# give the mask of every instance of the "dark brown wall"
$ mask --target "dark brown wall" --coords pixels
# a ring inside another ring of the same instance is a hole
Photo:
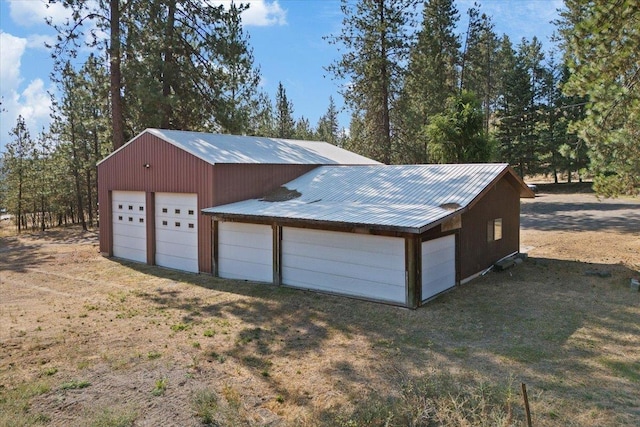
[[[211,165],[153,135],[145,133],[98,166],[99,187],[100,239],[100,251],[108,255],[112,255],[111,204],[110,192],[114,190],[156,192],[198,193],[198,210],[259,196],[313,169],[316,165],[223,164]],[[199,268],[201,272],[211,273],[211,222],[209,217],[200,214],[198,218],[198,238]],[[148,230],[148,253],[155,247],[153,240],[154,232]],[[153,206],[147,206],[147,224],[153,224]],[[148,261],[153,264],[154,254],[148,254]],[[147,193],[147,201],[155,199]],[[149,169],[143,166],[149,164]]]
[[[508,173],[496,183],[472,208],[462,215],[462,228],[460,232],[460,276],[463,280],[489,267],[499,259],[519,250],[520,214],[520,204],[519,191],[509,182]],[[502,240],[487,242],[487,221],[502,217]]]

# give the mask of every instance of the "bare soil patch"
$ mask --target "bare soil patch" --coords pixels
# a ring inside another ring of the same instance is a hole
[[[72,228],[0,238],[0,426],[31,425],[70,426],[102,425],[169,426],[225,425],[270,426],[453,425],[525,425],[519,383],[526,382],[535,426],[640,426],[640,293],[631,293],[628,281],[640,271],[640,202],[636,200],[600,201],[590,194],[553,194],[542,191],[538,199],[523,202],[522,245],[529,250],[529,261],[503,273],[491,273],[458,288],[415,311],[339,297],[178,272],[100,257],[95,233]],[[587,269],[610,272],[610,277],[586,276]]]

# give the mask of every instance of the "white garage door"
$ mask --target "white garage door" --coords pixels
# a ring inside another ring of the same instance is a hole
[[[155,200],[156,249],[155,260],[157,265],[189,272],[198,272],[198,224],[197,195],[185,193],[156,193]]]
[[[218,226],[218,275],[223,278],[238,279],[272,283],[273,279],[273,267],[272,228],[268,225],[262,225],[227,222],[220,222]]]
[[[316,230],[291,228],[285,227],[283,231],[282,252],[282,282],[287,285],[372,299],[402,303],[406,303],[405,278],[405,258],[404,239],[398,238]]]
[[[146,250],[146,201],[144,192],[120,191],[112,191],[113,253],[115,257],[147,263]]]
[[[456,285],[455,260],[455,235],[451,235],[436,239],[422,242],[422,301],[426,300]]]

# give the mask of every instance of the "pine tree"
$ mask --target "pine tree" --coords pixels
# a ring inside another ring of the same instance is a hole
[[[406,141],[414,145],[416,155],[415,162],[428,162],[428,139],[425,131],[431,117],[444,111],[447,99],[458,94],[459,75],[458,71],[460,42],[454,31],[460,15],[451,0],[431,0],[424,6],[422,25],[418,34],[417,43],[412,47],[407,76],[403,94],[402,108],[404,119],[403,127],[406,133]]]
[[[8,212],[14,215],[19,234],[26,226],[26,220],[25,213],[30,207],[30,202],[31,190],[33,186],[33,161],[32,156],[35,145],[27,128],[25,120],[22,116],[18,116],[15,127],[9,132],[13,139],[6,145],[2,163],[3,171],[2,169],[3,185],[6,199],[5,201]]]
[[[329,101],[329,105],[326,112],[319,120],[317,126],[317,140],[328,142],[334,145],[338,145],[339,139],[340,138],[339,131],[338,112],[333,97],[330,95]]]
[[[500,159],[516,166],[521,178],[529,171],[528,147],[530,142],[532,129],[531,112],[533,93],[530,76],[522,55],[516,55],[508,36],[503,36],[500,49],[502,73],[503,79],[501,87],[501,95],[496,116],[498,120],[496,134]]]
[[[587,144],[591,154],[591,168],[595,174],[594,187],[599,194],[613,196],[623,193],[640,194],[640,91],[640,3],[634,0],[622,0],[614,2],[599,0],[587,2],[583,0],[565,0],[565,8],[558,23],[570,76],[563,90],[567,96],[589,96],[584,118],[575,121],[572,127]]]
[[[344,51],[340,59],[326,68],[339,80],[347,80],[351,83],[345,86],[342,93],[348,106],[361,121],[359,152],[388,164],[392,162],[394,157],[394,149],[395,125],[392,121],[391,111],[398,98],[401,88],[410,39],[406,32],[418,0],[360,0],[354,5],[346,0],[342,0],[343,23],[341,33],[328,38],[329,42],[340,46]]]
[[[293,118],[293,106],[292,102],[288,100],[285,89],[281,82],[279,82],[276,95],[276,112],[275,116],[276,128],[276,136],[279,138],[292,138],[295,133],[295,122]]]
[[[77,45],[91,29],[91,23],[102,31],[94,31],[90,43],[93,48],[105,53],[111,75],[111,95],[114,149],[121,143],[115,127],[122,126],[123,140],[147,127],[153,127],[243,133],[249,129],[251,117],[256,106],[258,71],[253,66],[253,56],[247,38],[242,29],[240,16],[247,6],[233,3],[227,6],[189,0],[130,0],[123,6],[119,0],[88,2],[78,0],[65,0],[64,4],[73,11],[73,19],[65,26],[57,27],[60,35],[56,48],[58,63],[57,71],[61,73],[68,53],[73,55]],[[109,34],[108,40],[102,34]]]
[[[490,119],[496,107],[498,92],[498,51],[499,43],[491,18],[484,13],[480,14],[479,5],[468,10],[469,24],[462,60],[460,87],[466,90],[474,92],[482,102],[484,132],[488,133],[490,129]]]

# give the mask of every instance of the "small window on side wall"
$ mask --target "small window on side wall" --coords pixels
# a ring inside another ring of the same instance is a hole
[[[496,241],[502,239],[502,218],[496,218],[498,219],[489,220],[487,224],[487,242]]]

